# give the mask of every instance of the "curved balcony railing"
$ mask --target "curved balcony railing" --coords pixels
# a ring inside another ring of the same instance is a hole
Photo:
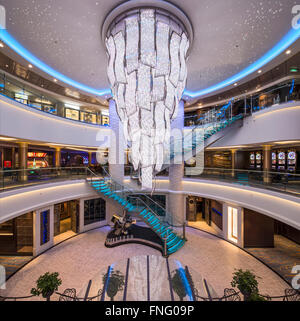
[[[61,118],[86,124],[101,126],[109,126],[109,117],[99,112],[93,112],[85,110],[81,110],[70,107],[65,107],[65,103],[49,95],[47,95],[17,81],[12,78],[0,73],[0,95],[4,96],[33,109]],[[80,104],[85,105],[82,101]],[[76,120],[74,115],[78,118]],[[70,116],[67,116],[69,112]]]
[[[234,169],[214,168],[204,168],[202,175],[192,176],[184,176],[194,179],[201,179],[222,181],[239,185],[250,186],[282,192],[292,194],[299,197],[300,195],[300,174],[289,173],[283,172],[279,172],[251,170]]]
[[[209,111],[198,115],[197,112],[192,112],[185,114],[184,123],[186,127],[193,127],[200,124],[205,120],[209,120],[210,122],[214,122],[218,116],[220,119],[231,118],[240,114],[249,115],[273,106],[300,100],[299,84],[299,80],[292,79],[286,83],[267,88],[254,94],[246,94],[243,96],[238,98],[232,97],[222,106],[221,105],[216,107],[217,101],[214,105],[212,102],[211,106],[205,106],[205,110],[209,108]]]
[[[286,193],[300,197],[300,174],[280,172],[236,169],[212,168],[204,168],[202,174],[191,176],[185,175],[185,178],[198,179],[213,180],[245,186],[249,186]],[[107,169],[103,167],[96,173],[88,167],[55,167],[51,168],[28,169],[10,170],[0,170],[0,192],[18,188],[59,181],[82,179],[91,178],[97,175],[110,179]],[[123,192],[129,195],[146,197],[146,203],[149,197],[152,205],[155,203],[152,198],[138,190],[131,189],[114,182],[116,190],[118,190],[118,185]],[[155,211],[164,215],[162,205],[156,204]]]
[[[31,186],[39,184],[48,183],[58,181],[74,180],[79,179],[84,179],[93,175],[92,171],[87,167],[55,167],[51,168],[24,169],[14,170],[0,170],[0,192],[6,191],[12,189]]]

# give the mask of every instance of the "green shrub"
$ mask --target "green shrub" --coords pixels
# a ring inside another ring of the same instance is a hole
[[[58,278],[59,274],[58,272],[51,273],[51,274],[48,272],[41,276],[40,276],[38,280],[36,281],[37,287],[31,289],[31,294],[37,296],[41,295],[48,300],[50,300],[51,295],[56,291],[57,291],[62,282],[61,279]]]

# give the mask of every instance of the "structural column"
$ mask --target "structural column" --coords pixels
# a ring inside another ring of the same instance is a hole
[[[27,170],[26,172],[27,167],[28,155],[27,157],[28,151],[28,144],[24,142],[20,143],[19,144],[19,167],[22,171],[20,173],[20,177],[21,181],[27,181]]]
[[[263,167],[264,175],[263,180],[264,178],[264,183],[270,183],[271,180],[270,173],[272,166],[272,155],[271,148],[272,150],[272,145],[263,145]]]
[[[237,151],[236,149],[232,149],[231,152],[232,168],[231,176],[234,178],[235,176],[236,163]]]
[[[118,183],[122,184],[124,177],[124,148],[125,146],[124,141],[123,126],[116,111],[115,101],[112,98],[109,102],[109,112],[111,132],[110,138],[109,157],[109,168],[110,174]]]
[[[88,152],[88,166],[90,167],[92,164],[92,152]]]
[[[176,226],[176,224],[181,224],[185,223],[185,198],[183,194],[183,184],[182,182],[184,174],[184,160],[182,160],[181,164],[174,164],[170,165],[169,170],[169,188],[172,192],[169,194],[168,211],[172,214],[173,218],[173,222]],[[183,131],[184,125],[184,104],[181,100],[178,107],[178,115],[176,119],[171,123],[171,129],[173,130],[175,129]]]
[[[55,150],[55,167],[61,167],[61,148],[58,148],[58,146]]]

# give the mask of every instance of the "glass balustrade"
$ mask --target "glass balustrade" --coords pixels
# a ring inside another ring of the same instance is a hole
[[[30,169],[8,170],[0,170],[0,191],[6,191],[11,189],[23,187],[45,183],[49,183],[55,181],[60,181],[80,179],[84,179],[92,175],[92,173],[88,167],[61,167],[57,168],[46,168]]]
[[[109,117],[108,113],[102,113],[96,110],[91,112],[90,107],[84,107],[84,103],[80,102],[72,104],[66,104],[50,94],[45,94],[34,88],[24,84],[4,74],[0,74],[0,94],[27,106],[43,112],[75,121],[90,124],[108,126],[109,124]],[[82,108],[78,107],[78,104],[83,106]]]
[[[222,181],[240,185],[257,187],[282,192],[289,193],[300,197],[300,174],[265,171],[245,170],[238,169],[232,170],[233,169],[215,168],[204,168],[202,175],[192,176],[184,176],[193,179],[202,179]]]

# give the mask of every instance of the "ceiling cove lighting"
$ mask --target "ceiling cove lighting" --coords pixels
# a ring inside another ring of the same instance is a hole
[[[300,29],[291,29],[277,44],[259,59],[238,73],[227,79],[217,84],[202,90],[196,91],[190,91],[186,90],[184,93],[185,96],[190,96],[191,98],[195,98],[212,93],[212,92],[217,91],[221,89],[231,85],[246,77],[252,73],[258,70],[278,56],[283,52],[297,40],[300,36]]]
[[[261,68],[283,52],[295,42],[300,36],[300,29],[291,29],[277,44],[258,60],[238,73],[227,79],[210,87],[197,91],[191,91],[185,90],[184,95],[187,98],[196,98],[204,95],[209,94],[235,83]],[[10,35],[6,29],[0,29],[0,39],[4,42],[22,57],[43,71],[55,78],[71,86],[91,94],[98,96],[104,96],[106,95],[111,96],[111,90],[107,88],[105,89],[96,89],[76,81],[60,73],[37,58],[25,48],[15,39]],[[287,50],[285,54],[290,54],[292,50]]]
[[[0,37],[2,41],[6,43],[9,47],[33,65],[34,65],[41,70],[55,78],[71,86],[96,96],[102,96],[106,94],[111,94],[110,89],[96,89],[83,84],[76,81],[62,74],[46,64],[35,56],[25,48],[4,29],[0,29]]]

